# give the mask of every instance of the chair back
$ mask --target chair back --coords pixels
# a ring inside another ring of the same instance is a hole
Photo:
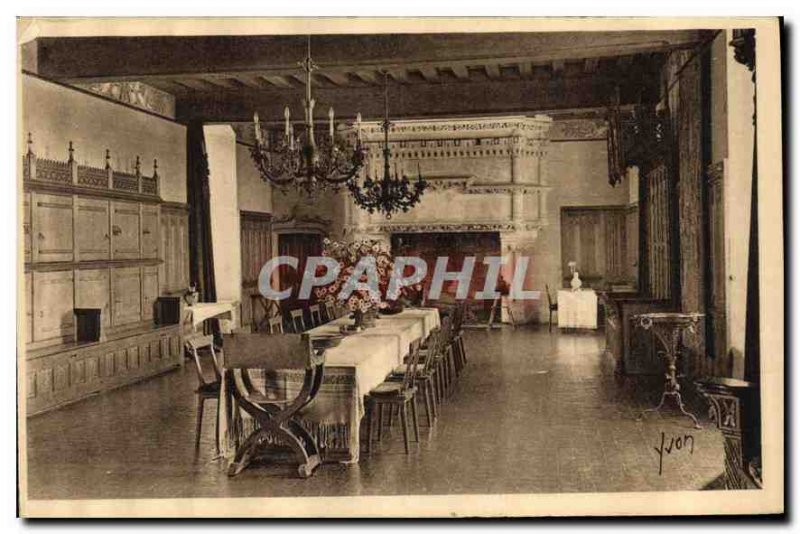
[[[451,329],[449,337],[454,337],[460,334],[464,316],[466,303],[462,303],[456,307],[452,315],[452,320],[450,324]]]
[[[299,309],[290,310],[291,325],[295,333],[303,333],[306,329],[303,310],[302,308],[297,308]]]
[[[325,315],[328,322],[332,321],[337,318],[334,304],[330,301],[326,300],[324,304]]]
[[[549,309],[553,310],[555,305],[552,299],[548,284],[546,284],[546,292],[548,301]]]
[[[312,326],[313,327],[319,326],[323,323],[320,304],[317,303],[310,306],[309,309]]]
[[[403,389],[406,390],[414,387],[417,373],[416,372],[417,366],[419,362],[420,348],[421,343],[420,340],[416,340],[410,344],[408,359],[406,361],[406,367],[403,379]]]
[[[192,354],[200,386],[212,384],[213,382],[206,379],[206,373],[204,370],[199,351],[206,349],[210,352],[212,363],[213,372],[216,381],[220,381],[222,373],[221,370],[221,363],[218,358],[214,347],[212,334],[205,336],[198,336],[185,340],[185,348]]]
[[[283,320],[282,316],[275,316],[268,320],[269,333],[272,334],[277,333],[284,334]]]
[[[423,362],[424,366],[424,373],[431,371],[435,364],[435,361],[441,352],[445,341],[445,332],[444,328],[446,323],[449,332],[449,318],[445,317],[442,322],[442,326],[434,328],[429,335],[428,348]]]

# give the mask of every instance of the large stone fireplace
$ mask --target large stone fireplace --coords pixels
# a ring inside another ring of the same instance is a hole
[[[472,232],[490,232],[499,234],[501,254],[507,259],[501,275],[510,282],[517,258],[523,256],[530,258],[523,289],[543,291],[546,279],[545,274],[537,270],[537,235],[548,219],[548,183],[543,171],[551,119],[545,115],[459,119],[396,121],[389,135],[393,166],[410,176],[416,176],[418,169],[430,185],[420,204],[406,213],[400,213],[389,219],[379,214],[370,214],[356,207],[345,192],[341,196],[344,207],[342,234],[346,238],[373,238],[391,242],[393,235],[402,234]],[[383,133],[379,121],[362,124],[362,138],[368,147],[369,155],[365,171],[373,175],[382,172]],[[519,301],[511,303],[516,322],[537,320],[541,301]]]

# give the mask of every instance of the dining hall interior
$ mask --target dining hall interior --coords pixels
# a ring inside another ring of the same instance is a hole
[[[761,487],[758,228],[756,188],[755,31],[708,28],[640,31],[102,36],[39,36],[20,44],[20,240],[24,242],[20,378],[26,430],[27,491],[30,499],[82,499],[487,494],[749,489]],[[343,265],[364,254],[384,259],[420,257],[428,271],[397,298],[330,298],[340,280],[302,297],[304,279],[325,256]],[[437,285],[434,272],[441,257],[448,272],[472,275]],[[295,257],[293,265],[269,263],[279,257]]]

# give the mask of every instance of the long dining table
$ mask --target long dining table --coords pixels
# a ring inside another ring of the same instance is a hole
[[[345,336],[339,345],[326,349],[324,377],[316,398],[298,414],[298,422],[316,438],[324,462],[358,462],[360,445],[359,433],[361,421],[365,413],[364,398],[373,388],[382,382],[393,369],[402,363],[411,343],[419,339],[424,339],[441,323],[437,308],[411,308],[394,315],[379,315],[375,326]],[[251,433],[256,423],[246,415],[228,408],[236,401],[223,389],[220,398],[220,450],[223,457],[230,458],[243,437]],[[248,370],[253,385],[270,398],[294,398],[302,387],[304,373],[300,370],[271,370],[252,368]],[[325,337],[339,333],[342,326],[353,324],[353,320],[345,316],[307,331],[311,337]]]

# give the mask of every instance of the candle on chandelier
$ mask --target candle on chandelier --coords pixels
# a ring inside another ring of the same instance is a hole
[[[285,124],[285,136],[288,137],[290,136],[290,111],[288,106],[286,106],[284,110]]]
[[[356,119],[357,137],[360,142],[361,139],[361,114],[357,112]]]
[[[290,146],[290,150],[294,150],[294,145],[293,126],[289,123],[288,132]]]
[[[254,129],[256,141],[260,144],[262,140],[258,113],[256,111],[254,114]]]
[[[334,109],[331,107],[329,107],[328,115],[329,119],[329,134],[331,138],[332,140],[334,136]]]

